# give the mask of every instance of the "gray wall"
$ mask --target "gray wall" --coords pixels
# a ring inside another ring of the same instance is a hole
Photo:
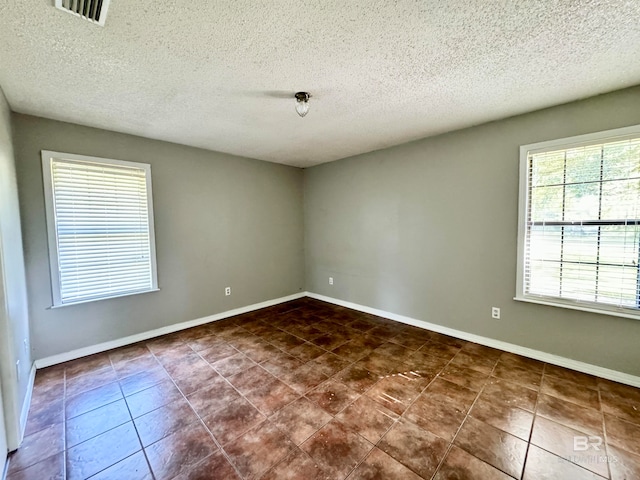
[[[299,169],[132,136],[29,116],[14,114],[14,141],[22,217],[34,356],[38,359],[157,328],[300,292],[304,286],[303,231],[303,172]],[[159,292],[155,292],[52,309],[42,177],[40,153],[42,149],[147,163],[151,164],[154,201]],[[232,286],[232,296],[224,297],[224,286]]]
[[[310,168],[305,171],[305,245],[307,290],[329,296],[636,375],[640,375],[640,321],[514,301],[516,278],[516,252],[518,217],[519,145],[636,124],[640,124],[640,88],[636,87],[578,102],[556,107]],[[490,306],[502,307],[502,320],[492,320]],[[328,276],[334,276],[334,286],[328,284]]]
[[[29,375],[32,363],[29,348],[29,323],[20,217],[12,135],[10,110],[2,91],[0,89],[0,376],[4,398],[4,405],[10,449],[16,448],[20,434],[18,423],[28,386]],[[20,361],[19,378],[15,367],[16,361]]]

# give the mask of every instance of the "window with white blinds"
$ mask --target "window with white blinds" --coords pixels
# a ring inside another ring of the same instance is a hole
[[[150,165],[47,151],[42,152],[52,285],[53,307],[158,290],[157,283]]]
[[[534,300],[589,310],[635,317],[640,316],[640,127],[632,127],[596,134],[521,147],[521,181],[518,291],[515,299]]]

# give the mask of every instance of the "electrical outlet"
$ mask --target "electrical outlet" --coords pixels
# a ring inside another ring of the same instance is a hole
[[[333,285],[333,277],[329,277],[329,285]]]
[[[17,379],[19,382],[20,378],[20,360],[17,360],[16,363],[16,373]]]
[[[501,311],[500,313],[500,308],[496,307],[492,307],[492,318],[496,319],[500,319]]]
[[[225,296],[230,296],[231,294],[231,287],[226,287],[225,290]]]

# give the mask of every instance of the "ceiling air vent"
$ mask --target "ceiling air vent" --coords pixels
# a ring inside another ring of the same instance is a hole
[[[59,9],[85,19],[100,26],[104,26],[107,12],[110,0],[55,0],[55,7]]]

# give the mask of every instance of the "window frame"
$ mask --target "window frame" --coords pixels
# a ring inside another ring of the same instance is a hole
[[[518,224],[516,294],[513,300],[615,316],[640,320],[640,309],[631,308],[586,301],[563,299],[544,295],[525,293],[525,260],[526,248],[527,214],[529,207],[529,170],[528,159],[530,154],[540,153],[553,150],[568,149],[604,143],[620,141],[627,139],[640,137],[640,125],[631,126],[535,143],[520,146]]]
[[[156,248],[151,173],[151,164],[98,157],[45,150],[41,151],[43,175],[48,247],[49,264],[51,284],[52,302],[51,308],[58,308],[135,295],[158,291]],[[53,161],[58,159],[106,165],[125,166],[144,170],[145,175],[147,198],[147,206],[149,233],[149,250],[151,269],[151,289],[125,293],[71,302],[62,302],[61,287],[59,272],[59,257],[57,227],[54,203],[52,165]]]

